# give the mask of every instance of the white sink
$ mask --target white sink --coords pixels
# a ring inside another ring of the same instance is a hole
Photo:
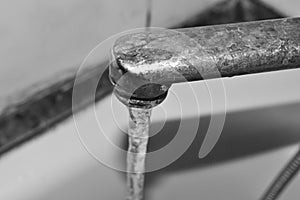
[[[191,148],[178,160],[166,168],[147,174],[146,179],[146,194],[147,200],[180,200],[184,199],[193,200],[203,199],[208,200],[229,199],[257,200],[275,176],[297,150],[297,144],[300,140],[299,132],[300,128],[299,118],[300,114],[300,95],[298,91],[299,70],[292,71],[280,72],[229,79],[224,80],[227,97],[227,115],[224,129],[219,141],[211,153],[202,160],[197,157],[204,131],[207,127],[209,107],[209,96],[204,84],[200,82],[193,83],[197,94],[203,101],[199,102],[201,113],[199,133]],[[86,150],[79,139],[73,119],[71,117],[60,125],[37,138],[4,155],[0,160],[0,199],[7,200],[80,200],[85,199],[92,200],[125,199],[125,174],[109,168],[94,159]],[[152,131],[160,129],[163,125],[162,121],[167,116],[166,126],[159,134],[154,136],[150,143],[150,151],[163,146],[171,139],[180,119],[180,114],[176,100],[172,94],[178,94],[183,91],[187,91],[188,84],[172,85],[172,91],[161,107],[154,108]],[[110,95],[97,104],[95,109],[100,122],[118,145],[124,146],[126,138],[119,129],[126,129],[127,123],[127,110]],[[114,146],[108,145],[103,152],[103,146],[107,143],[102,140],[97,140],[99,129],[94,123],[94,109],[91,107],[78,114],[77,126],[87,128],[80,135],[94,141],[97,146],[87,148],[93,150],[95,154],[102,153],[123,167],[125,159],[111,150]],[[297,189],[300,185],[299,176],[282,196],[282,200],[294,200],[299,194]],[[199,116],[195,113],[190,112],[182,116],[185,121]],[[191,96],[187,94],[183,96],[181,104],[185,105]],[[117,124],[112,117],[112,113],[116,114]],[[94,138],[89,138],[91,133],[95,133]]]

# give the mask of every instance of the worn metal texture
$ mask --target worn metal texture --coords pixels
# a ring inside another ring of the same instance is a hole
[[[112,80],[116,85],[116,90],[122,95],[128,95],[135,99],[148,99],[155,98],[165,93],[170,85],[177,82],[190,81],[224,77],[230,77],[240,75],[296,68],[300,67],[300,18],[283,18],[285,19],[270,20],[203,27],[171,30],[155,29],[150,29],[139,33],[135,33],[123,36],[117,40],[113,48],[113,61],[110,67],[110,75]],[[140,90],[137,87],[143,85]]]
[[[0,156],[5,152],[27,141],[44,133],[72,115],[72,92],[76,71],[74,67],[74,71],[61,71],[60,75],[43,82],[42,84],[39,83],[10,98],[6,103],[0,106]],[[234,0],[230,1],[225,1],[215,4],[210,8],[192,18],[188,19],[182,23],[174,27],[191,27],[207,25],[211,25],[244,21],[246,20],[251,21],[261,19],[284,17],[279,13],[271,9],[267,6],[256,0],[238,2]],[[113,89],[108,78],[107,70],[100,81],[96,94],[96,101],[100,100],[110,93]],[[99,63],[99,66],[93,67],[84,74],[82,83],[84,88],[88,86],[90,81],[96,81],[99,77],[98,68],[107,67]],[[147,102],[154,106],[162,101],[165,96],[163,95],[154,101]],[[83,105],[89,105],[83,97]],[[137,104],[142,101],[136,100],[133,104]],[[242,6],[237,5],[242,2]]]

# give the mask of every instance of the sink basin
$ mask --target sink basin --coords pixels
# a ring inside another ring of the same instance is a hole
[[[226,92],[226,119],[220,139],[214,148],[207,157],[200,159],[198,155],[211,115],[210,95],[206,84],[214,87],[215,81],[187,83],[173,85],[166,100],[153,110],[149,148],[151,152],[162,148],[173,140],[176,134],[183,134],[182,141],[190,137],[191,131],[177,132],[181,122],[200,121],[196,137],[183,155],[167,166],[157,171],[147,173],[145,193],[146,200],[195,200],[202,199],[209,200],[228,199],[257,200],[279,171],[298,150],[300,124],[298,120],[300,116],[300,98],[299,87],[300,70],[290,70],[237,78],[223,79]],[[126,151],[127,139],[125,133],[127,129],[128,114],[126,108],[117,101],[113,95],[109,95],[98,103],[78,113],[76,120],[69,118],[43,134],[1,155],[0,164],[0,200],[80,200],[84,199],[93,200],[125,199],[126,191],[126,180],[125,173],[115,170],[99,160],[100,157],[109,160],[117,167],[124,168],[125,160],[124,152],[115,151],[115,145]],[[28,86],[51,75],[55,72],[73,65],[75,59],[86,54],[93,44],[113,33],[131,27],[144,26],[143,10],[145,2],[133,3],[135,6],[121,2],[131,9],[117,8],[122,11],[120,16],[112,12],[120,0],[111,3],[94,1],[91,13],[90,6],[70,7],[66,1],[62,3],[70,12],[65,15],[55,3],[50,7],[64,15],[57,15],[55,19],[58,24],[48,33],[52,37],[44,37],[44,32],[39,33],[52,17],[52,12],[46,12],[48,5],[38,4],[34,13],[41,17],[31,22],[31,14],[23,20],[31,29],[14,32],[15,23],[8,22],[8,30],[18,34],[7,34],[6,46],[25,46],[32,41],[37,44],[24,54],[23,48],[8,48],[18,50],[14,55],[19,53],[26,62],[11,68],[3,68],[3,95],[7,96],[23,87]],[[207,18],[195,14],[213,4],[221,0],[203,1],[200,5],[198,0],[193,0],[188,3],[182,0],[175,3],[170,11],[166,12],[171,0],[154,1],[153,26],[170,26],[176,24],[180,27],[196,26],[209,24],[220,21],[226,23],[238,17],[234,12],[227,12],[220,15],[213,10],[206,12]],[[295,200],[299,195],[300,177],[298,176],[279,199],[284,200]],[[282,1],[275,1],[274,6],[288,16],[297,15],[297,7],[290,1],[282,6]],[[94,13],[100,16],[113,15],[113,17],[94,17],[94,23],[89,16],[81,18],[68,26],[59,26],[62,22],[69,24],[70,16],[87,16]],[[254,14],[254,19],[265,17],[274,18],[274,12],[261,11],[262,16]],[[22,4],[18,7],[22,16],[27,16],[27,8],[29,4]],[[48,51],[42,52],[35,46],[43,46],[44,42],[51,44]],[[30,37],[20,43],[14,43],[14,38],[19,35],[23,36],[18,38]],[[100,135],[100,128],[105,131],[112,144]],[[177,22],[194,15],[195,19],[182,24]],[[73,48],[73,40],[80,43],[83,48]],[[198,102],[199,112],[191,102],[193,98]],[[60,54],[57,50],[57,43],[64,48],[58,48],[68,54]],[[213,21],[210,14],[217,14],[219,20]],[[174,152],[179,148],[185,148],[184,143],[179,143]],[[15,82],[17,76],[23,75],[23,79]],[[12,102],[4,100],[0,107]],[[42,73],[38,76],[31,72],[35,70]],[[82,34],[78,27],[82,30],[92,30]],[[174,155],[163,155],[162,160]],[[15,9],[14,2],[7,6]],[[24,66],[32,66],[32,70],[25,69]],[[223,112],[217,107],[215,114]],[[74,35],[63,34],[67,30]],[[36,40],[36,34],[44,39]],[[247,19],[249,12],[242,17]],[[46,23],[37,23],[44,19]],[[20,70],[25,73],[14,73]],[[270,4],[271,0],[263,0]],[[66,94],[65,99],[71,100]],[[100,13],[97,8],[103,8]],[[193,87],[195,93],[190,92]],[[81,13],[75,12],[78,8]],[[33,5],[36,0],[32,0]]]
[[[151,132],[153,136],[150,140],[149,151],[153,151],[163,147],[173,139],[179,125],[180,121],[187,121],[200,118],[199,127],[196,138],[186,152],[177,160],[168,166],[157,171],[146,174],[146,200],[171,199],[213,199],[234,199],[253,200],[259,197],[279,171],[298,149],[300,124],[298,120],[300,115],[300,95],[297,91],[297,82],[300,76],[300,70],[287,71],[248,76],[240,78],[224,79],[227,99],[227,115],[223,131],[219,141],[210,154],[203,159],[198,159],[198,152],[210,118],[210,102],[209,95],[205,82],[173,85],[165,102],[153,109]],[[118,152],[111,150],[115,147],[99,137],[99,126],[95,122],[95,113],[100,125],[114,144],[125,150],[126,146],[127,112],[126,108],[118,102],[114,96],[110,95],[92,107],[80,112],[76,117],[76,128],[74,119],[70,118],[45,134],[3,155],[0,161],[0,199],[11,200],[48,200],[71,199],[76,200],[87,199],[91,200],[106,199],[124,199],[126,194],[125,179],[125,174],[109,167],[95,159],[101,155],[120,166],[124,166],[125,158]],[[297,189],[300,185],[299,176],[280,198],[294,200],[299,194]],[[194,89],[196,97],[200,99],[199,103],[200,113],[193,112],[195,106],[188,103],[193,96],[188,92],[191,85]],[[180,108],[189,109],[192,112],[181,112]],[[206,83],[213,85],[215,80]],[[189,132],[184,133],[188,138]]]

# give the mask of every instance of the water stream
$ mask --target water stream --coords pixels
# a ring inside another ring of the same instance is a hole
[[[151,109],[141,108],[129,107],[129,130],[128,128],[129,143],[127,155],[127,189],[128,191],[127,200],[142,200],[144,195],[144,179],[145,163],[149,134],[151,111]],[[152,0],[146,0],[146,23],[145,21],[146,32],[149,31],[149,27],[151,26],[152,14]]]
[[[130,113],[129,122],[129,127],[128,132],[129,140],[129,144],[127,156],[127,187],[128,193],[127,200],[143,200],[144,181],[145,159],[146,158],[147,146],[149,135],[150,119],[151,113],[151,109],[137,108],[129,107],[129,115]]]

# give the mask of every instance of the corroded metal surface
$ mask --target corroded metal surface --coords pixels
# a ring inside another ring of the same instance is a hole
[[[116,85],[117,92],[124,96],[129,95],[135,99],[148,99],[155,98],[165,93],[170,85],[177,82],[189,81],[225,77],[287,69],[296,68],[300,66],[300,18],[287,18],[283,19],[252,22],[182,29],[170,30],[161,30],[155,29],[148,31],[126,35],[118,39],[113,48],[113,61],[110,67],[110,75],[112,80]],[[136,88],[142,84],[141,90]]]
[[[43,133],[60,123],[65,119],[71,116],[72,112],[72,90],[75,76],[75,72],[70,73],[63,71],[59,77],[65,77],[58,80],[57,76],[47,83],[43,82],[43,88],[40,84],[36,84],[40,87],[32,87],[28,90],[25,90],[23,94],[18,93],[16,97],[10,98],[0,109],[0,154],[9,150],[26,141]],[[225,1],[215,4],[210,8],[190,19],[174,27],[191,27],[236,22],[247,20],[250,21],[261,19],[274,18],[283,17],[280,14],[263,5],[258,1],[241,1],[243,5],[243,10],[233,1]],[[112,91],[112,87],[108,79],[108,74],[106,71],[102,80],[100,80],[96,95],[97,101]],[[81,83],[87,86],[89,81],[97,80],[99,75],[94,68],[85,75],[86,80]],[[164,94],[154,101],[148,102],[153,106],[160,103],[165,98]],[[156,87],[158,91],[152,90],[155,94],[159,93],[160,87]],[[142,101],[136,99],[134,105]],[[240,10],[244,16],[241,16]]]

